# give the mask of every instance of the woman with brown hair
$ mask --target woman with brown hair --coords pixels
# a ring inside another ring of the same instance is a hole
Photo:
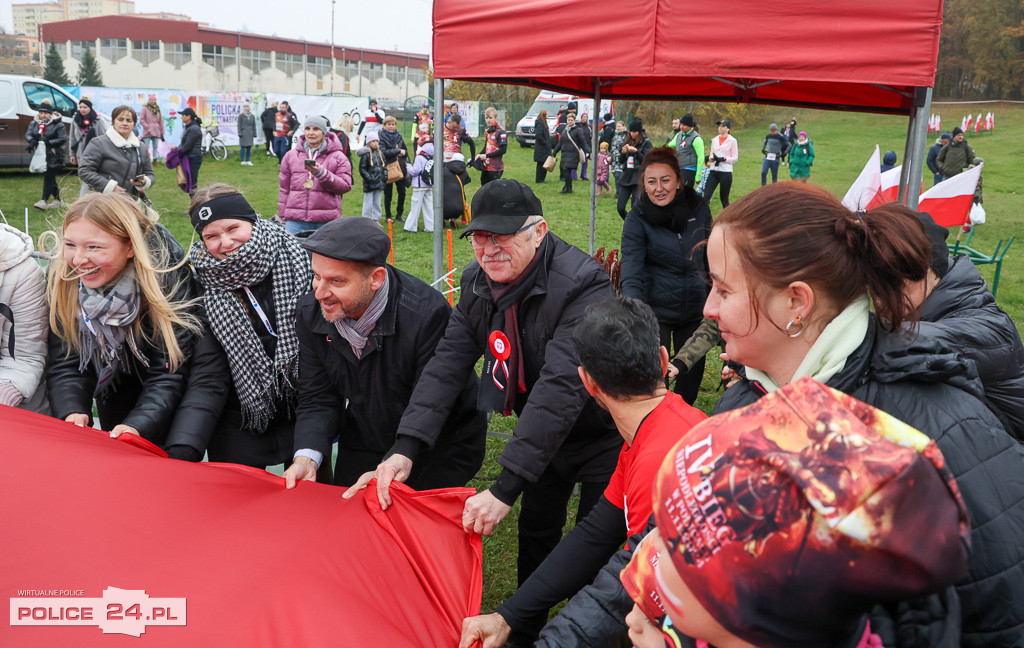
[[[134,109],[125,105],[115,107],[111,114],[111,127],[90,142],[79,160],[79,178],[94,191],[105,193],[127,193],[135,197],[151,187],[155,180],[148,149],[133,132],[139,118]]]
[[[552,148],[548,123],[548,114],[547,110],[541,110],[536,117],[534,129],[535,138],[533,158],[536,164],[535,183],[539,184],[546,182],[547,171],[543,165],[549,155],[551,155]]]
[[[713,286],[703,314],[718,322],[730,359],[745,365],[745,378],[727,390],[715,408],[716,413],[742,407],[806,375],[884,411],[935,439],[957,481],[969,511],[973,528],[969,576],[957,585],[962,611],[963,646],[1017,645],[1024,641],[1024,608],[1014,603],[1024,597],[1024,483],[1020,478],[1024,450],[1006,432],[982,400],[983,393],[971,362],[909,326],[918,319],[906,286],[927,276],[930,246],[919,218],[903,206],[891,203],[865,213],[852,213],[823,188],[793,183],[778,183],[757,189],[723,210],[717,218],[706,247]],[[895,614],[895,632],[926,636],[939,630],[932,602],[915,601]],[[882,637],[884,645],[898,645],[892,638]]]
[[[617,211],[624,220],[627,215],[626,207],[627,202],[631,202],[631,208],[635,205],[640,193],[640,176],[639,169],[646,154],[653,148],[653,143],[646,137],[641,117],[635,117],[629,125],[628,133],[620,150],[612,150],[613,157],[618,157],[624,171],[616,180],[617,204]]]
[[[92,401],[95,396],[101,427],[115,437],[123,433],[135,433],[157,444],[162,443],[184,389],[193,333],[199,329],[192,303],[193,287],[183,250],[165,227],[147,219],[138,203],[117,195],[91,193],[72,204],[64,215],[61,232],[44,232],[39,245],[51,258],[47,290],[50,306],[49,365],[47,373],[48,396],[55,417],[83,426],[91,424]]]

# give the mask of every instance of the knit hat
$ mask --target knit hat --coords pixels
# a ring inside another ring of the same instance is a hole
[[[801,131],[798,133],[798,137],[802,137],[805,138],[807,137],[807,133],[805,131]]]
[[[839,644],[856,631],[864,615],[877,603],[893,602],[943,590],[967,574],[969,518],[955,481],[934,441],[888,414],[806,377],[767,395],[749,406],[712,417],[684,433],[663,462],[654,484],[654,516],[672,561],[659,563],[659,573],[672,568],[708,613],[732,634],[762,648],[801,648]],[[658,578],[660,595],[670,616],[678,595],[664,589],[665,578]]]
[[[196,232],[200,233],[211,222],[222,219],[235,219],[255,223],[258,218],[254,210],[241,193],[234,193],[221,196],[210,200],[198,206],[189,213],[191,223]]]
[[[631,132],[642,132],[643,126],[642,119],[639,117],[634,117],[629,126],[628,130]]]
[[[329,132],[329,122],[324,116],[311,115],[305,119],[302,126],[304,131],[307,126],[312,126],[318,129],[325,134]]]
[[[37,113],[42,113],[53,114],[54,110],[50,105],[44,103],[39,105],[37,109]]]
[[[680,117],[680,124],[690,127],[695,127],[695,122],[692,114],[688,113]]]
[[[148,97],[148,101],[151,103],[156,103],[158,97],[154,94],[150,94]]]
[[[772,131],[778,131],[779,129],[778,125],[775,123],[771,123],[769,126],[769,130]]]
[[[918,215],[924,226],[926,236],[931,246],[930,267],[940,279],[947,273],[949,264],[949,253],[946,243],[949,233],[948,229],[937,224],[927,212],[920,212]]]
[[[959,134],[963,134],[963,130],[959,127],[954,127],[953,131],[952,132],[952,136],[954,137]]]
[[[600,143],[600,147],[599,147],[601,151],[605,151],[609,150],[609,142],[605,141]]]
[[[945,132],[940,135],[939,139],[941,140],[943,139],[950,140],[952,139],[952,135],[947,132]]]
[[[378,132],[374,131],[369,133],[365,136],[364,143],[368,145],[371,142],[379,140]]]

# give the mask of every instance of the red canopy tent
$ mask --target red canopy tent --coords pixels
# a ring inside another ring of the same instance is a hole
[[[942,0],[866,0],[858,3],[797,0],[733,0],[721,3],[702,4],[678,0],[641,0],[627,5],[611,0],[520,0],[516,2],[470,3],[460,0],[434,0],[433,55],[435,80],[458,79],[519,84],[601,98],[757,103],[909,115],[910,121],[900,193],[914,207],[921,180],[927,119],[934,80],[942,19]],[[443,85],[435,81],[435,101],[443,101]],[[592,182],[591,247],[596,199]]]

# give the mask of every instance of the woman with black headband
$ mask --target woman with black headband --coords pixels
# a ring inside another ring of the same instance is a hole
[[[200,239],[193,242],[188,253],[203,292],[209,327],[196,347],[189,385],[166,442],[171,457],[199,462],[208,451],[210,460],[237,463],[262,468],[291,460],[298,375],[298,342],[295,332],[295,308],[298,298],[310,289],[312,274],[309,257],[280,225],[260,218],[236,188],[221,182],[198,190],[190,206],[190,219]]]

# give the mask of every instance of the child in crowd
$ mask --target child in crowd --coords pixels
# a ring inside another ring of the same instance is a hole
[[[377,131],[371,131],[365,137],[365,145],[356,151],[359,158],[359,173],[363,180],[363,186],[364,196],[361,216],[380,221],[382,214],[382,202],[383,192],[387,179],[387,171],[383,155],[379,148],[379,136]]]
[[[433,220],[434,216],[433,193],[432,189],[433,177],[432,161],[434,154],[434,144],[430,141],[428,135],[428,140],[418,147],[414,162],[411,167],[412,184],[413,194],[410,211],[405,221],[404,230],[408,232],[417,232],[420,212],[423,213],[424,232],[432,232],[434,228]],[[425,128],[428,124],[420,124],[420,129]]]
[[[599,191],[597,195],[603,195],[606,189],[609,196],[613,193],[610,185],[609,180],[611,164],[611,156],[609,150],[609,142],[601,142],[596,167],[596,179]]]

